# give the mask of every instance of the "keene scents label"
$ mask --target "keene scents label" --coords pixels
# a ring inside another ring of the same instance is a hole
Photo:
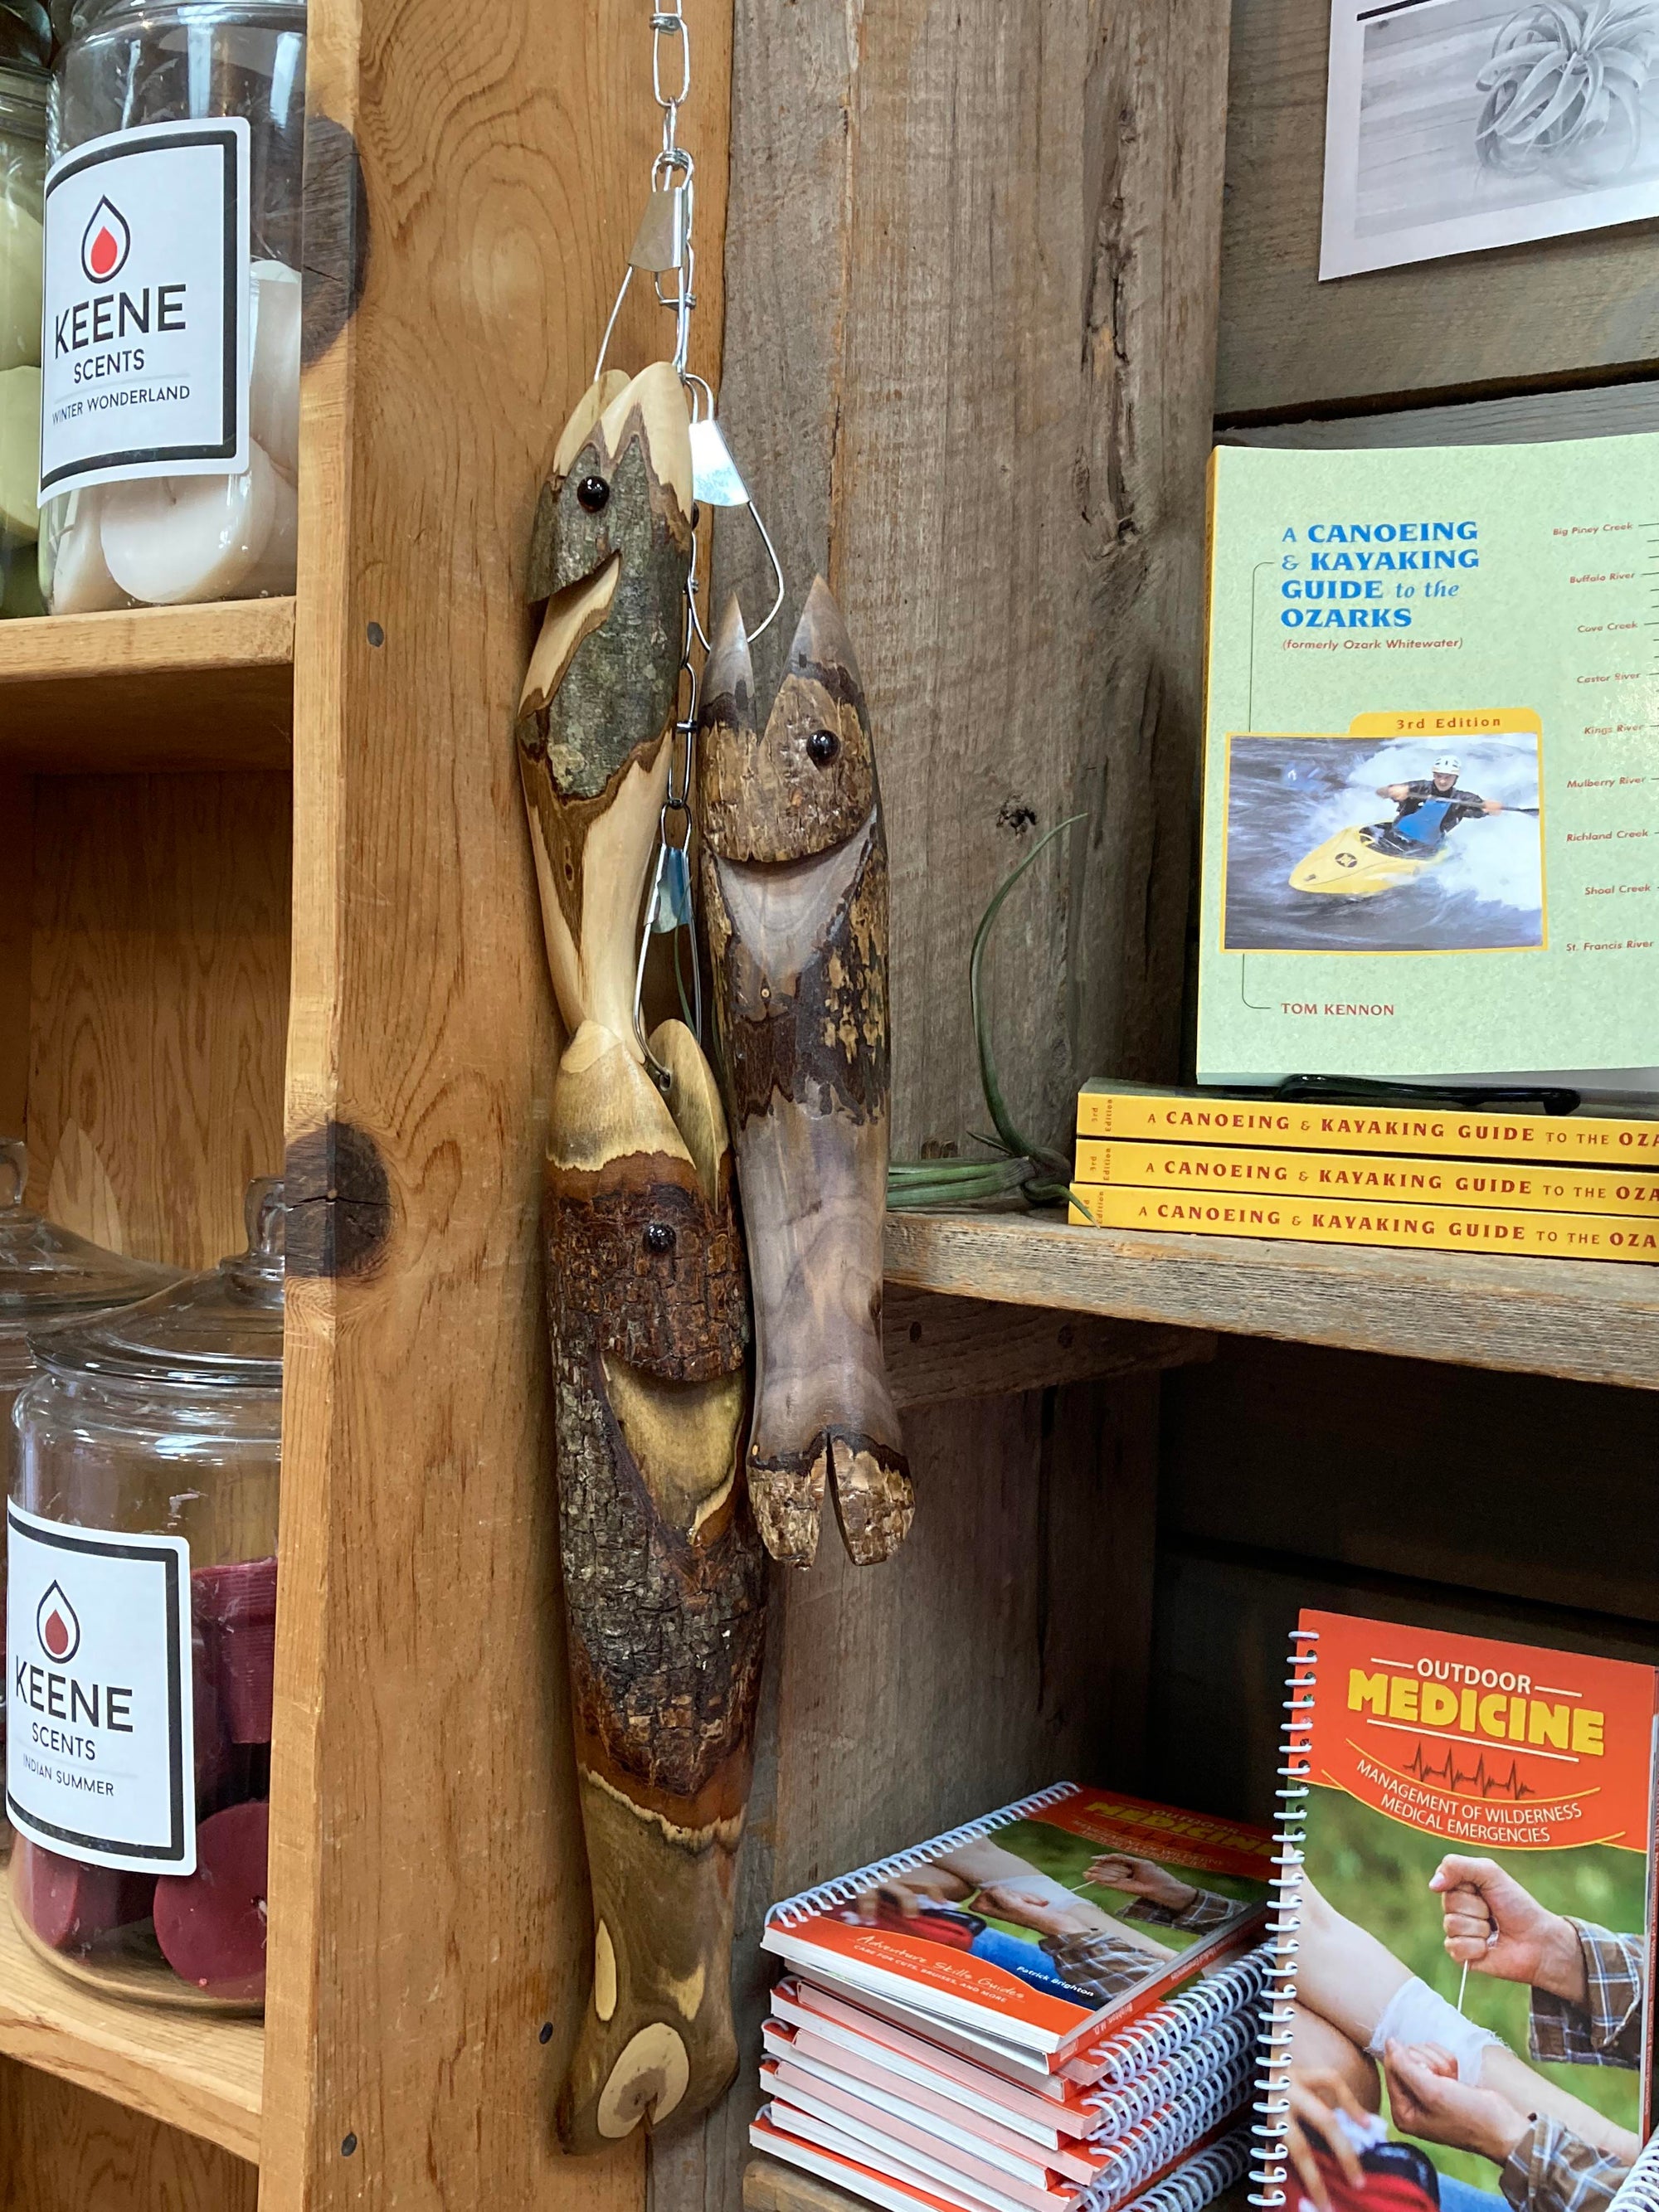
[[[101,1531],[47,1522],[8,1504],[7,1805],[13,1825],[32,1841],[86,1863],[121,1869],[188,1874],[196,1867],[196,1840],[188,1544],[179,1538]]]
[[[246,467],[249,326],[249,124],[236,118],[149,125],[88,142],[53,164],[46,185],[41,498],[69,487],[161,476],[239,472]]]

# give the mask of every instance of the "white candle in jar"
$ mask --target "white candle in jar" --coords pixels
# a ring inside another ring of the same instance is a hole
[[[107,487],[101,529],[104,558],[117,585],[133,598],[153,605],[196,603],[240,596],[265,551],[276,520],[280,478],[258,444],[250,447],[249,470],[239,476],[169,477]]]
[[[41,373],[38,367],[24,365],[0,370],[0,532],[15,542],[33,543],[38,535],[37,494],[40,465],[40,412]]]
[[[264,259],[252,263],[252,318],[250,433],[274,464],[291,482],[297,474],[298,459],[301,327],[301,288],[300,272],[278,261]]]
[[[44,539],[40,580],[42,592],[54,615],[67,615],[112,611],[131,603],[111,576],[104,557],[100,534],[102,491],[96,489],[78,489],[67,495],[64,520],[54,536],[49,529]]]
[[[287,596],[295,589],[298,534],[298,507],[296,489],[279,472],[273,471],[274,512],[271,529],[261,557],[241,584],[240,597]]]

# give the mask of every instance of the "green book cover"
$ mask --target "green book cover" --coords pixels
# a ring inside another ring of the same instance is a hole
[[[1213,456],[1198,1069],[1200,1082],[1264,1081],[1297,1073],[1396,1078],[1577,1073],[1608,1093],[1650,1087],[1659,1039],[1659,437],[1644,435],[1516,446],[1333,452],[1222,448]]]

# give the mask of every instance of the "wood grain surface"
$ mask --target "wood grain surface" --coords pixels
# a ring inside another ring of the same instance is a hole
[[[770,1903],[1073,1773],[1133,1789],[1140,1778],[1151,1620],[1159,1379],[1154,1376],[908,1412],[905,1427],[921,1510],[906,1545],[880,1570],[859,1569],[829,1543],[811,1573],[778,1576],[748,1834],[739,1875],[735,1991],[744,2066],[732,2093],[697,2133],[652,2143],[650,2204],[655,2212],[728,2212],[738,2203],[757,2090],[760,2029],[776,1963],[758,1949],[758,1930]]]
[[[1064,1134],[1081,1073],[1168,1072],[1176,1054],[1200,659],[1204,464],[1210,425],[1227,9],[1216,0],[1006,9],[995,0],[905,0],[881,9],[781,9],[738,0],[724,413],[735,450],[781,551],[792,602],[755,652],[757,687],[767,696],[812,574],[826,574],[856,641],[878,744],[892,870],[893,1145],[901,1158],[983,1125],[966,988],[969,940],[991,893],[1040,832],[1079,810],[1091,817],[1040,860],[1002,920],[988,977],[994,1035],[1018,1117],[1039,1137]],[[750,523],[738,515],[718,529],[716,603],[736,583],[747,609],[766,604]]]
[[[258,2188],[258,2168],[218,2147],[73,2084],[35,2073],[23,2064],[0,2060],[0,2212],[256,2212]]]
[[[1160,1506],[1162,1534],[1171,1542],[1252,1547],[1348,1570],[1659,1626],[1659,1533],[1646,1509],[1646,1472],[1659,1449],[1659,1397],[1607,1386],[1481,1371],[1452,1374],[1413,1362],[1299,1346],[1228,1340],[1206,1372],[1176,1378],[1169,1390]],[[1342,1468],[1340,1481],[1285,1485],[1283,1471],[1291,1455],[1304,1465]],[[1432,1420],[1407,1425],[1391,1413],[1408,1404],[1433,1405]]]
[[[244,1246],[242,1195],[249,1177],[281,1170],[283,1063],[289,981],[289,795],[286,776],[42,777],[35,788],[29,1139],[31,1202],[68,1226],[138,1257],[199,1267]]]
[[[743,2172],[742,2202],[744,2212],[856,2212],[862,2202],[812,2175],[768,2157],[752,2157]]]
[[[3,823],[9,863],[0,881],[0,1136],[21,1137],[25,1132],[29,1055],[34,790],[32,779],[16,772],[0,770],[0,823]]]
[[[252,2161],[258,2155],[264,2032],[257,2022],[115,2002],[64,1978],[24,1943],[5,1905],[0,1900],[0,2054],[27,2067],[0,2069],[0,2111],[42,2097],[50,2109],[52,2094],[35,2073],[67,2081]]]
[[[513,747],[514,712],[531,638],[523,588],[533,504],[562,424],[586,382],[641,205],[658,130],[645,12],[630,2],[488,0],[459,21],[439,0],[315,0],[307,70],[310,112],[356,137],[369,239],[361,307],[304,371],[295,720],[295,955],[287,1102],[289,1140],[343,1127],[384,1174],[385,1231],[356,1273],[290,1280],[271,1862],[272,1947],[261,2191],[263,2212],[432,2212],[462,2205],[629,2212],[640,2201],[641,2152],[565,2164],[553,2136],[553,2101],[574,2028],[591,1942],[564,1688],[537,1218],[540,1169],[557,1045]],[[723,0],[689,0],[696,96],[681,129],[697,156],[700,298],[691,365],[717,374],[729,40]],[[612,358],[661,351],[665,317],[628,312]]]
[[[889,1376],[899,1409],[1017,1393],[1068,1382],[1182,1365],[1213,1358],[1218,1340],[1203,1331],[1176,1328],[1060,1310],[1020,1307],[889,1284],[883,1297],[883,1337]]]
[[[294,601],[284,599],[179,608],[149,608],[75,617],[14,621],[0,625],[0,763],[43,771],[285,768],[289,757]]]
[[[1513,443],[1647,433],[1659,428],[1659,381],[1545,392],[1482,400],[1239,428],[1226,433],[1225,443],[1310,450]]]
[[[889,1214],[885,1240],[888,1279],[918,1287],[1025,1304],[1055,1304],[1133,1319],[1655,1389],[1659,1387],[1659,1280],[1649,1266],[1386,1249],[1081,1228],[1012,1216]]]
[[[1659,280],[1650,222],[1318,283],[1329,0],[1237,0],[1234,9],[1216,409],[1220,418],[1336,407],[1346,402],[1509,389],[1647,372],[1659,357]]]

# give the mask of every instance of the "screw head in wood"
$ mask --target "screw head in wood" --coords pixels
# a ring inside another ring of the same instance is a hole
[[[576,492],[577,501],[587,513],[598,513],[605,507],[610,498],[610,486],[605,478],[597,475],[590,475],[579,481]]]
[[[809,757],[814,764],[821,768],[827,767],[834,762],[840,750],[840,738],[836,733],[826,728],[821,727],[811,731],[806,741],[806,749]]]

